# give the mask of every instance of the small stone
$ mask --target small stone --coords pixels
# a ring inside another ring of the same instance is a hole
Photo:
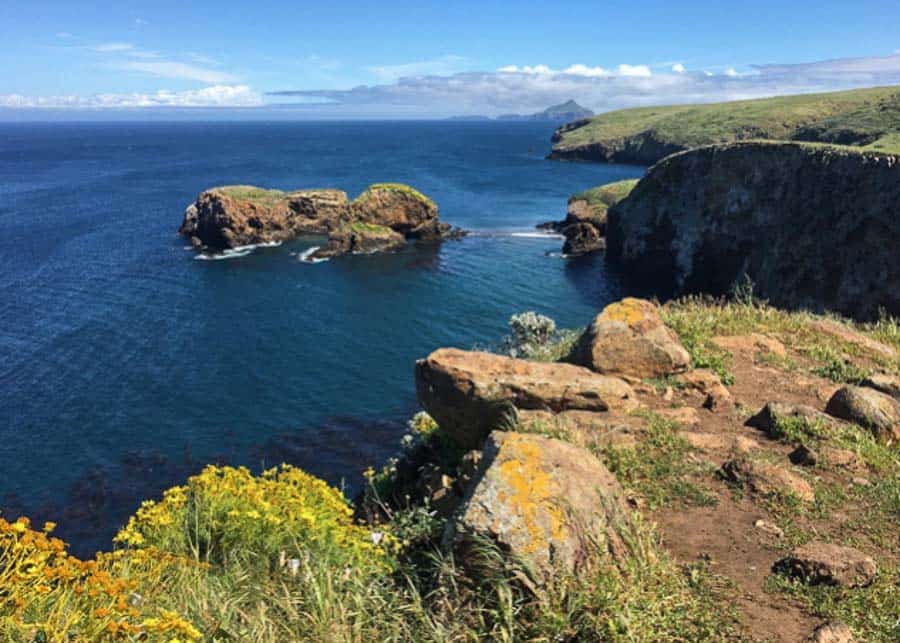
[[[787,403],[775,401],[770,401],[755,415],[746,421],[746,425],[760,430],[770,437],[777,438],[781,437],[778,427],[779,422],[791,419],[800,419],[810,423],[831,421],[828,416],[812,407],[804,405]]]
[[[672,401],[674,397],[674,390],[671,386],[667,386],[661,398],[666,401]]]
[[[812,643],[853,643],[855,639],[850,629],[846,624],[838,622],[832,623],[825,623],[818,626],[813,632],[809,640]]]
[[[815,451],[804,445],[800,445],[790,453],[788,457],[793,464],[801,466],[814,466],[819,462],[819,457]]]
[[[773,523],[762,519],[755,520],[754,526],[758,529],[777,538],[783,537],[784,533],[782,529]]]
[[[706,369],[697,369],[678,376],[678,380],[687,388],[695,390],[704,395],[705,399],[703,404],[704,408],[711,410],[727,409],[733,406],[730,393],[715,373]]]
[[[741,485],[754,494],[768,497],[779,494],[788,493],[792,494],[800,500],[806,502],[813,502],[815,498],[814,490],[808,482],[800,476],[777,465],[760,461],[754,461],[744,457],[738,457],[723,464],[721,470],[722,476],[727,480]]]
[[[776,571],[798,578],[811,585],[819,584],[838,585],[851,588],[869,585],[876,576],[877,568],[874,560],[857,549],[818,541],[813,541],[794,549],[789,556],[777,562],[775,566]]]
[[[871,486],[871,482],[867,479],[862,477],[853,477],[851,481],[854,485],[865,487]]]

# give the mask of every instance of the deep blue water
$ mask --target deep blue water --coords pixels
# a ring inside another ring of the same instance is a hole
[[[396,451],[404,420],[415,410],[413,362],[438,346],[470,348],[500,340],[510,314],[531,309],[554,317],[562,327],[581,325],[623,289],[599,258],[564,259],[547,253],[560,250],[560,240],[511,236],[564,213],[566,197],[576,190],[642,173],[636,167],[557,163],[544,160],[553,126],[537,123],[383,122],[379,123],[203,123],[31,124],[0,125],[0,501],[5,515],[22,513],[59,522],[58,532],[81,553],[109,545],[109,538],[142,498],[153,496],[211,461],[263,466],[289,460],[337,484],[358,484],[360,470]],[[353,195],[378,181],[406,181],[435,199],[446,222],[482,233],[438,248],[412,247],[400,254],[346,257],[315,265],[299,262],[296,253],[316,243],[310,238],[223,261],[197,261],[176,233],[185,206],[206,186],[243,182],[275,188],[337,187]]]

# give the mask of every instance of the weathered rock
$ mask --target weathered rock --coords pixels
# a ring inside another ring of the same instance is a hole
[[[677,376],[677,379],[685,388],[695,390],[706,396],[703,404],[705,408],[712,410],[729,409],[733,406],[731,395],[717,374],[707,369],[695,369]]]
[[[898,157],[791,143],[745,142],[699,148],[665,158],[651,168],[628,197],[608,210],[606,258],[622,267],[632,279],[645,282],[667,294],[704,293],[724,296],[746,277],[753,281],[754,293],[780,307],[832,310],[864,321],[877,318],[881,309],[900,316],[900,265],[895,256],[900,240],[900,164]]]
[[[853,643],[855,640],[851,630],[846,624],[837,622],[831,623],[823,623],[816,628],[809,639],[810,643]]]
[[[815,498],[814,490],[807,481],[800,476],[780,466],[765,462],[751,460],[743,457],[739,457],[725,463],[721,469],[722,474],[725,479],[741,485],[754,494],[764,496],[770,496],[779,494],[790,493],[805,502],[812,502]]]
[[[809,584],[820,584],[839,585],[850,588],[870,585],[876,576],[877,568],[874,560],[857,549],[850,547],[831,544],[818,541],[814,541],[796,548],[786,557],[776,563],[776,571],[799,578]]]
[[[782,529],[772,522],[761,519],[755,520],[754,526],[761,531],[777,538],[783,537],[784,533]]]
[[[862,458],[856,453],[847,449],[824,446],[820,449],[822,458],[828,465],[850,469],[852,470],[864,468],[865,464]]]
[[[508,432],[492,432],[486,440],[478,477],[454,520],[448,524],[444,537],[444,546],[452,546],[461,552],[460,560],[467,561],[466,551],[473,535],[492,538],[513,555],[527,562],[540,580],[546,578],[555,570],[577,572],[584,561],[596,552],[619,559],[626,550],[617,529],[629,519],[618,482],[596,457],[586,450],[565,442],[537,435]]]
[[[450,226],[439,221],[437,207],[433,201],[418,191],[406,185],[393,183],[371,185],[351,203],[355,220],[388,227],[406,237],[427,240],[439,240],[450,232]]]
[[[900,376],[881,373],[882,374],[874,374],[864,379],[859,385],[873,389],[890,396],[896,400],[900,400]]]
[[[338,190],[305,190],[293,192],[284,192],[247,186],[227,186],[203,191],[186,211],[179,233],[210,248],[223,249],[286,240],[305,234],[323,234],[351,219],[350,206],[346,193]]]
[[[747,420],[746,425],[760,430],[770,437],[776,439],[782,437],[778,424],[786,420],[801,420],[809,424],[822,423],[828,424],[832,421],[829,416],[810,406],[773,401],[767,403],[758,413]]]
[[[568,410],[605,411],[611,410],[628,411],[638,407],[635,395],[630,386],[620,379],[596,373],[572,364],[531,362],[488,353],[445,348],[436,351],[416,364],[416,386],[419,402],[448,434],[466,448],[479,446],[489,432],[509,418],[511,409],[551,411],[555,413]]]
[[[354,223],[345,225],[331,232],[326,245],[316,250],[311,257],[315,259],[326,258],[348,254],[366,254],[401,249],[406,243],[406,237],[388,227],[369,224]]]
[[[636,377],[657,377],[685,371],[690,367],[690,356],[680,343],[675,333],[666,327],[659,315],[657,306],[646,300],[627,298],[621,301],[608,305],[586,329],[573,351],[572,358],[575,363],[586,366],[599,373],[626,375]]]
[[[585,222],[568,225],[561,231],[566,239],[563,245],[562,253],[568,256],[577,255],[604,250],[606,246],[606,242],[600,228],[593,224]]]
[[[552,221],[538,225],[538,229],[553,230],[567,237],[562,250],[565,255],[578,255],[605,249],[605,236],[607,213],[609,207],[626,197],[636,183],[633,179],[608,184],[573,195],[568,201],[566,218],[560,221]]]
[[[826,412],[831,415],[852,422],[870,430],[879,439],[887,442],[900,439],[900,402],[885,394],[870,388],[854,386],[844,386],[835,393],[829,401],[826,407]]]
[[[752,354],[759,353],[767,353],[775,355],[779,357],[786,357],[787,351],[783,343],[776,339],[757,333],[739,336],[717,336],[712,338],[712,343],[721,348],[733,352],[744,352]]]
[[[658,410],[658,414],[685,428],[691,429],[696,428],[700,425],[700,419],[698,411],[693,407],[680,407]]]

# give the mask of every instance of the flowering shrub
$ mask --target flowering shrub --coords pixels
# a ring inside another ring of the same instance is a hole
[[[254,476],[245,468],[207,466],[200,474],[190,477],[186,485],[170,488],[159,502],[145,501],[114,540],[131,548],[154,547],[208,563],[222,563],[232,556],[254,556],[268,560],[268,572],[286,558],[312,557],[338,566],[351,565],[359,571],[376,571],[390,568],[390,539],[381,538],[375,543],[369,530],[353,521],[351,508],[341,492],[319,479],[295,467],[283,465]]]
[[[553,319],[536,313],[532,311],[512,315],[508,323],[511,333],[505,338],[502,351],[512,357],[542,361],[556,361],[564,357],[568,354],[578,337],[578,332],[570,330],[558,330]]]
[[[203,574],[203,568],[192,561],[151,548],[100,554],[94,560],[84,561],[68,554],[64,542],[49,535],[54,527],[53,523],[46,523],[42,531],[32,530],[26,517],[9,522],[0,517],[0,634],[3,640],[86,641],[103,640],[186,641],[200,640],[201,634],[194,625],[174,611],[162,608],[159,598],[163,588],[188,571]]]

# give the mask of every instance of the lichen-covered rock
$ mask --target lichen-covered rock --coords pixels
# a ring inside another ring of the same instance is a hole
[[[756,461],[742,457],[738,457],[725,463],[721,469],[722,474],[725,479],[742,486],[755,495],[767,497],[780,494],[791,494],[800,500],[806,502],[813,502],[815,498],[814,490],[804,478],[780,466],[766,462]]]
[[[657,306],[646,300],[627,298],[621,301],[608,305],[587,328],[573,350],[572,360],[599,373],[625,375],[639,378],[664,376],[685,371],[690,367],[690,356],[679,342],[676,334],[664,324],[659,315]]]
[[[813,541],[796,548],[786,557],[777,562],[775,568],[782,573],[799,578],[809,584],[817,584],[840,585],[848,588],[867,586],[874,580],[877,572],[876,563],[871,557],[852,547],[836,545],[817,541]]]
[[[490,431],[511,420],[510,409],[544,410],[556,413],[567,410],[607,411],[612,410],[627,411],[636,408],[637,403],[633,389],[620,379],[599,374],[572,364],[531,362],[482,352],[442,348],[416,363],[416,388],[419,402],[447,433],[464,447],[473,448],[479,446]]]
[[[225,249],[291,239],[302,234],[324,234],[350,219],[350,203],[345,192],[338,190],[305,190],[290,192],[263,189],[251,186],[226,186],[203,191],[186,211],[178,232],[200,245],[216,249]]]
[[[445,546],[451,546],[461,552],[460,558],[465,564],[467,546],[475,535],[493,539],[505,550],[529,564],[539,580],[547,578],[553,571],[576,572],[588,557],[596,553],[621,558],[626,551],[618,530],[629,520],[621,489],[615,478],[597,458],[587,450],[562,441],[537,435],[498,431],[490,434],[484,445],[483,456],[476,479],[457,515],[448,525],[444,537]]]
[[[776,439],[781,437],[781,431],[779,427],[779,423],[792,420],[797,420],[811,424],[820,423],[828,424],[832,420],[829,416],[814,408],[806,405],[773,401],[767,403],[758,413],[747,420],[746,425],[762,431],[772,438]]]
[[[855,386],[844,386],[834,393],[826,407],[826,412],[832,416],[852,422],[870,430],[879,439],[887,442],[900,440],[900,402],[885,394],[871,388]]]
[[[896,249],[900,244],[900,161],[897,157],[792,143],[747,142],[705,147],[670,156],[653,166],[628,197],[610,209],[607,222],[607,258],[625,269],[629,275],[671,295],[698,292],[725,295],[747,276],[754,283],[754,293],[778,306],[835,311],[859,319],[876,319],[881,309],[900,316],[900,263],[896,259]]]
[[[331,232],[326,245],[316,250],[311,256],[315,259],[332,257],[347,254],[368,254],[402,248],[406,243],[405,236],[385,226],[369,224],[353,223],[343,226]]]

